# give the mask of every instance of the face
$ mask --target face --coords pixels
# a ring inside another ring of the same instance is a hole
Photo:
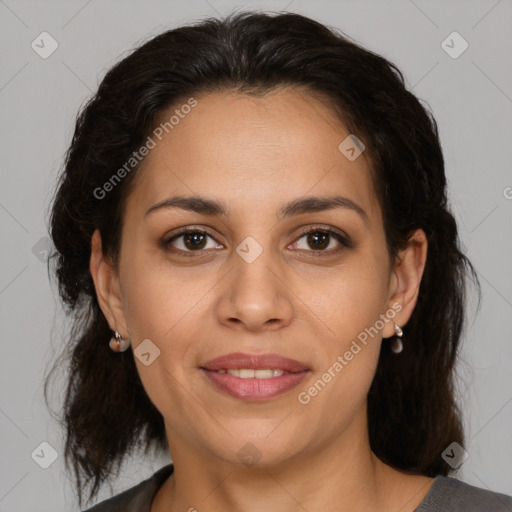
[[[257,98],[227,92],[196,96],[197,104],[160,140],[143,161],[132,192],[126,203],[118,275],[120,307],[112,310],[118,327],[123,326],[135,352],[144,339],[149,365],[134,357],[146,393],[164,417],[172,453],[176,438],[225,462],[240,463],[240,454],[254,449],[263,462],[274,463],[316,451],[320,446],[361,435],[366,425],[366,396],[376,370],[382,337],[391,336],[399,315],[396,303],[396,283],[386,247],[382,216],[372,185],[365,153],[351,160],[338,147],[350,134],[325,105],[300,90],[282,89]],[[215,372],[211,360],[234,353],[255,356],[275,355],[296,361],[295,369],[278,359],[229,359],[218,364]],[[206,203],[170,205],[167,199],[195,195],[216,203],[225,211],[221,213]],[[289,370],[254,374],[221,371],[230,368]],[[327,207],[322,201],[337,198],[337,203]],[[170,119],[174,108],[161,118]]]

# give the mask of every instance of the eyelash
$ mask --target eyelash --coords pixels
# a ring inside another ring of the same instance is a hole
[[[164,250],[175,253],[182,253],[183,256],[188,257],[196,257],[195,253],[201,253],[205,249],[194,251],[184,251],[180,249],[169,249],[169,244],[178,238],[187,234],[205,234],[209,236],[218,243],[213,233],[206,229],[186,228],[161,241],[161,244]],[[334,231],[328,227],[314,227],[302,230],[298,235],[296,241],[311,233],[320,233],[325,234],[336,239],[340,244],[346,248],[352,248],[352,243],[348,237]],[[316,251],[312,250],[305,252],[311,252],[315,257],[337,253],[343,249],[337,248],[339,249],[323,250]]]

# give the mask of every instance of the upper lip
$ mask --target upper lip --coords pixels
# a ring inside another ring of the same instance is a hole
[[[254,355],[242,353],[230,353],[211,360],[205,363],[202,367],[208,370],[214,371],[222,369],[279,369],[294,373],[309,370],[308,367],[295,360],[271,353],[266,354]]]

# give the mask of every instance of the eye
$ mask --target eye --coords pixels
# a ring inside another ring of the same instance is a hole
[[[212,233],[203,229],[202,230],[194,228],[187,228],[170,237],[163,241],[164,248],[173,252],[180,252],[184,253],[197,252],[208,249],[215,248],[219,248],[214,243],[212,248],[207,246],[207,238],[209,237],[216,241]]]
[[[340,233],[336,232],[329,228],[312,227],[305,230],[300,233],[298,241],[293,244],[296,248],[310,252],[325,252],[330,253],[337,252],[341,250],[339,247],[333,249],[332,246],[336,242],[344,247],[351,247],[352,245],[347,236]],[[313,251],[308,251],[307,247],[299,247],[299,241],[303,238],[305,238],[305,245],[313,248]]]

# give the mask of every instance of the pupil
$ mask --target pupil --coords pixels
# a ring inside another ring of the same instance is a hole
[[[321,233],[317,232],[309,235],[308,239],[308,243],[312,241],[312,240],[316,241],[312,244],[316,247],[313,248],[319,249],[324,248],[329,245],[324,242],[328,239],[329,235],[326,233]],[[317,243],[320,238],[320,244]]]
[[[189,249],[191,248],[193,249],[202,248],[202,246],[200,247],[201,243],[204,242],[204,235],[199,233],[194,233],[190,234],[186,234],[185,239],[185,244]],[[191,246],[188,244],[192,241],[190,240],[194,240],[191,244]],[[203,238],[199,240],[198,241],[199,238]],[[200,242],[198,243],[195,242]]]

